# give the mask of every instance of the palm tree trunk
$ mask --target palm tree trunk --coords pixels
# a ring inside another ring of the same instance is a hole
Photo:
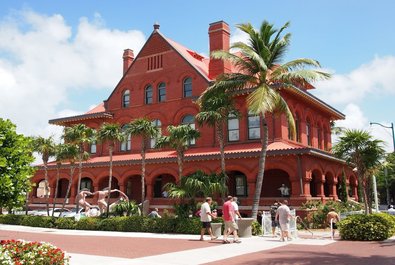
[[[179,172],[179,179],[181,179],[183,171],[183,158],[184,154],[183,151],[177,151],[177,160]]]
[[[54,215],[54,212],[56,201],[58,194],[58,189],[60,174],[60,165],[58,165],[57,168],[56,186],[55,189],[54,197],[52,211],[53,209],[52,216]]]
[[[108,218],[109,214],[109,210],[110,202],[111,191],[112,175],[112,160],[113,150],[113,146],[110,146],[109,149],[110,161],[109,178],[108,190],[107,205],[106,215]]]
[[[262,120],[263,128],[263,133],[262,144],[259,161],[259,169],[257,177],[255,191],[253,200],[252,211],[252,218],[255,219],[257,218],[258,209],[261,195],[262,183],[263,183],[266,155],[268,143],[268,127],[265,119],[263,114]]]
[[[221,167],[221,172],[223,175],[223,186],[226,187],[227,178],[226,169],[225,155],[224,148],[225,146],[224,142],[224,137],[223,124],[219,122],[217,124],[216,122],[217,132],[217,136],[219,144],[220,149]],[[221,195],[223,200],[224,198],[225,200],[225,195],[226,191]]]
[[[141,188],[142,192],[141,197],[142,209],[143,211],[143,207],[145,199],[145,178],[146,164],[145,157],[146,159],[145,144],[145,140],[143,139],[141,154],[142,158],[141,178],[141,183],[142,187]]]
[[[47,161],[44,161],[45,180],[45,190],[46,206],[47,214],[49,217],[49,192],[48,194],[49,189],[48,178]]]
[[[62,207],[60,214],[60,216],[62,215],[62,211],[64,207],[65,209],[66,202],[68,198],[70,191],[73,180],[74,168],[75,170],[74,165],[71,164],[70,167],[70,181],[69,181],[65,197],[63,202]]]
[[[82,157],[83,153],[81,152],[81,148],[80,146],[79,161],[79,169],[78,180],[77,193],[77,197],[80,192],[81,181],[82,175]],[[78,214],[79,210],[79,204],[77,201],[76,206],[76,211]],[[83,149],[82,150],[83,152]]]

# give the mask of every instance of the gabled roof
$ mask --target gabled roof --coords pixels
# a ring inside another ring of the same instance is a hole
[[[104,104],[105,103],[102,103],[97,106],[84,114],[80,115],[73,116],[49,120],[50,125],[51,124],[58,125],[65,125],[65,123],[72,123],[81,121],[85,120],[101,118],[110,119],[114,118],[112,117],[114,116],[110,113],[105,111]]]

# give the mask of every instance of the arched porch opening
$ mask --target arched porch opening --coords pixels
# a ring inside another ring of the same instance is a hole
[[[109,177],[105,177],[101,179],[100,178],[99,185],[99,190],[105,190],[103,189],[108,188]],[[112,176],[111,186],[111,190],[116,189],[118,189],[119,191],[119,186],[117,178],[113,177]],[[110,194],[110,198],[115,198],[119,197],[119,192],[113,192]]]
[[[58,186],[58,194],[57,198],[65,198],[69,182],[69,180],[65,178],[61,178],[59,181]],[[70,194],[69,192],[69,196],[70,198]]]
[[[289,189],[291,187],[290,178],[287,172],[283,170],[279,169],[271,169],[264,172],[264,178],[261,191],[261,197],[282,197],[282,195],[280,187],[284,186],[288,188],[288,195],[292,193]]]
[[[153,197],[156,198],[168,198],[167,193],[164,189],[164,186],[168,183],[175,183],[175,177],[169,174],[163,174],[156,177],[153,183]]]
[[[227,183],[226,183],[228,191],[228,194],[239,197],[248,197],[248,189],[247,178],[245,174],[239,171],[228,171],[230,172],[226,172],[226,173],[228,177]]]
[[[43,178],[42,180],[38,182],[36,192],[36,197],[39,198],[44,198],[46,196],[45,181]],[[51,189],[48,185],[48,196],[50,196],[51,190]]]
[[[318,197],[318,192],[320,191],[321,181],[321,175],[319,171],[313,171],[311,176],[310,185],[310,195],[313,197]]]
[[[91,178],[87,177],[83,177],[81,180],[80,190],[84,190],[84,189],[88,191],[93,192],[94,190],[93,186],[93,182]],[[78,184],[77,185],[78,187]]]
[[[141,176],[139,175],[135,175],[128,177],[126,180],[125,186],[126,188],[126,194],[129,198],[129,199],[138,202],[136,203],[140,203],[141,201],[142,192],[141,187]]]
[[[333,196],[336,194],[331,194],[332,185],[334,184],[334,178],[332,174],[328,172],[328,173],[325,174],[324,191],[325,198],[326,197]]]

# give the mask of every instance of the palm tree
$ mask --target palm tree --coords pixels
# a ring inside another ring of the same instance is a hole
[[[62,154],[60,158],[61,160],[66,161],[69,163],[70,171],[70,177],[65,197],[61,209],[64,209],[68,199],[71,188],[71,186],[73,181],[75,166],[75,162],[78,158],[79,154],[78,146],[77,146],[73,144],[64,144],[62,147]]]
[[[141,158],[142,156],[141,172],[142,198],[141,202],[143,203],[145,199],[145,173],[146,155],[147,145],[148,141],[152,138],[156,138],[159,134],[159,130],[151,121],[146,118],[140,118],[135,120],[128,124],[124,132],[126,134],[125,138],[128,135],[142,137],[141,148]]]
[[[64,140],[68,143],[77,145],[79,150],[78,160],[79,162],[79,170],[78,179],[77,194],[79,194],[80,190],[82,174],[82,161],[90,157],[89,153],[84,150],[84,145],[92,143],[94,139],[94,130],[88,127],[84,124],[77,124],[73,126],[65,128],[63,136]],[[76,204],[77,212],[79,211],[79,203]]]
[[[33,145],[34,151],[41,155],[42,160],[44,165],[45,183],[45,190],[46,206],[48,217],[49,215],[49,193],[48,174],[48,170],[47,170],[49,158],[53,156],[55,153],[55,143],[52,135],[48,138],[46,138],[39,136],[34,138],[33,139]]]
[[[329,78],[329,74],[312,69],[305,69],[305,67],[320,67],[320,64],[315,60],[303,58],[290,61],[281,64],[284,58],[286,52],[290,45],[290,40],[291,34],[288,33],[282,36],[283,32],[290,25],[287,23],[278,30],[273,25],[264,20],[259,30],[255,30],[250,23],[237,25],[239,29],[248,34],[249,39],[247,44],[240,42],[236,42],[231,47],[239,50],[238,54],[233,54],[228,51],[216,51],[211,54],[213,59],[220,59],[229,61],[235,66],[236,72],[230,73],[226,73],[218,77],[214,84],[207,89],[210,90],[221,90],[225,89],[228,93],[248,92],[247,103],[250,112],[254,114],[260,114],[262,119],[263,129],[262,145],[260,154],[259,165],[259,169],[257,177],[252,209],[252,217],[256,219],[259,203],[264,173],[266,154],[268,143],[268,129],[265,117],[266,113],[285,113],[288,122],[292,136],[295,132],[295,126],[293,116],[284,98],[282,97],[281,90],[294,89],[298,86],[304,86],[313,81]]]
[[[215,128],[218,142],[220,147],[221,169],[223,175],[226,176],[225,154],[224,149],[225,144],[224,135],[224,130],[225,124],[228,120],[229,115],[237,116],[238,114],[235,108],[232,95],[228,93],[224,90],[220,91],[216,91],[213,94],[214,91],[209,91],[201,95],[197,101],[200,108],[200,112],[195,116],[200,126],[201,125],[206,124]],[[226,178],[223,179],[226,181]]]
[[[190,175],[181,177],[181,178],[177,184],[173,183],[167,183],[164,188],[167,191],[170,198],[174,198],[181,199],[182,201],[181,205],[188,205],[183,213],[187,218],[189,211],[196,212],[196,207],[195,198],[199,197],[203,197],[212,196],[218,193],[222,194],[226,192],[226,186],[224,183],[224,175],[220,174],[218,175],[214,173],[206,174],[200,170]],[[188,200],[185,203],[184,200]]]
[[[156,147],[160,147],[169,146],[176,150],[177,156],[177,162],[179,170],[179,178],[181,178],[183,170],[183,165],[185,153],[189,146],[191,141],[199,137],[200,135],[199,131],[195,130],[189,125],[180,125],[176,126],[170,125],[166,128],[169,134],[168,136],[162,136],[158,138],[156,143]]]
[[[97,133],[97,137],[98,141],[103,142],[107,142],[108,144],[109,154],[110,160],[109,175],[109,179],[108,188],[109,194],[107,200],[107,209],[106,213],[108,218],[109,212],[110,196],[111,192],[112,174],[113,151],[115,146],[116,142],[121,141],[124,139],[123,134],[119,125],[120,124],[104,123],[103,124]]]
[[[365,207],[365,212],[366,214],[371,212],[371,206],[369,202],[371,178],[375,169],[377,169],[380,165],[380,159],[384,157],[385,151],[382,146],[382,141],[373,138],[367,131],[359,130],[353,130],[347,129],[339,139],[338,143],[333,148],[334,154],[345,160],[351,165],[356,167],[356,171],[358,178],[359,185],[362,185],[363,199]]]

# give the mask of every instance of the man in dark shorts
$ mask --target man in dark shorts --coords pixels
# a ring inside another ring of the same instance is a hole
[[[212,202],[212,198],[211,197],[207,197],[205,200],[205,202],[201,205],[200,218],[202,224],[200,241],[204,241],[204,235],[206,231],[208,232],[211,237],[211,240],[215,240],[217,237],[214,236],[212,232],[211,225],[212,218],[216,218],[216,217],[212,212],[211,214],[211,210],[210,206]]]
[[[270,208],[271,219],[272,235],[274,237],[276,236],[275,231],[276,233],[276,227],[278,227],[278,223],[276,219],[276,215],[278,207],[279,207],[279,203],[278,202],[274,202],[274,203]]]
[[[334,208],[331,208],[327,215],[326,221],[329,226],[331,226],[332,232],[332,238],[333,238],[335,234],[335,229],[336,231],[337,227],[336,223],[339,221],[340,221],[339,215],[337,214]]]

